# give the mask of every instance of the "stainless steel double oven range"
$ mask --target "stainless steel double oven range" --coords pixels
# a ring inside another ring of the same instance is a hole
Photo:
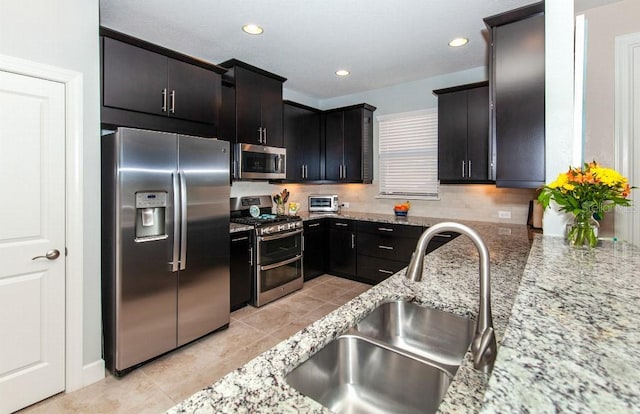
[[[252,253],[253,273],[251,305],[259,307],[303,287],[303,226],[301,218],[297,216],[271,214],[272,206],[271,196],[267,195],[230,198],[231,222],[253,226],[253,244],[254,248]]]

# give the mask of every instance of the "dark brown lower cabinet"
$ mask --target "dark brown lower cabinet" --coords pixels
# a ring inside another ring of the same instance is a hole
[[[356,234],[355,221],[351,220],[337,219],[329,219],[329,260],[328,273],[338,276],[354,279],[356,275]]]
[[[325,273],[326,269],[328,255],[327,252],[327,245],[328,235],[326,221],[323,220],[304,221],[304,249],[303,264],[304,280],[307,281],[312,279]]]
[[[252,236],[251,231],[243,231],[245,232],[232,233],[230,239],[230,310],[233,311],[242,307],[249,303],[251,296],[251,287],[253,267],[252,264]]]
[[[332,218],[305,221],[304,267],[305,281],[324,273],[347,278],[370,284],[376,284],[408,266],[420,236],[425,228],[421,226],[394,224]],[[453,232],[444,232],[435,236],[428,245],[427,254],[433,251],[460,235]]]

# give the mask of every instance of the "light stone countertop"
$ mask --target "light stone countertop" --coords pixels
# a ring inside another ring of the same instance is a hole
[[[490,250],[491,263],[492,312],[499,348],[495,367],[490,377],[474,371],[469,351],[438,410],[444,413],[473,412],[640,412],[640,273],[640,250],[625,243],[602,242],[596,250],[586,251],[571,249],[559,238],[536,235],[531,253],[526,225],[460,221],[478,231]],[[420,282],[410,282],[404,276],[404,270],[375,286],[328,315],[171,409],[170,413],[195,412],[290,412],[329,413],[327,409],[288,386],[284,380],[285,375],[361,319],[382,302],[397,299],[408,300],[458,314],[475,317],[478,304],[478,258],[475,246],[462,235],[425,257],[424,279]],[[445,220],[441,219],[413,217],[398,220],[392,215],[349,213],[337,217],[391,223],[428,226]],[[304,220],[314,219],[315,215],[303,215]]]
[[[242,224],[231,222],[230,225],[230,232],[231,234],[244,231],[252,230],[255,228],[254,227],[250,225]]]
[[[610,413],[640,413],[640,249],[626,243],[602,241],[595,250],[578,250],[568,247],[562,238],[544,237],[537,235],[520,286],[507,331],[500,349],[481,411],[485,413],[531,412]]]

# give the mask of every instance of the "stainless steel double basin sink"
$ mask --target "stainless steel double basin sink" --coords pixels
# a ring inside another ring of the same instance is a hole
[[[334,340],[286,376],[286,382],[301,393],[315,400],[335,413],[427,413],[436,411],[473,338],[473,324],[470,319],[403,301],[386,302],[375,309],[346,334]]]

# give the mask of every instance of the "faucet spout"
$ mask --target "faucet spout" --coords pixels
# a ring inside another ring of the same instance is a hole
[[[453,222],[443,222],[430,227],[423,233],[419,239],[406,273],[406,277],[413,281],[420,281],[423,275],[424,259],[427,247],[432,238],[439,233],[447,231],[453,231],[467,236],[472,240],[479,253],[479,269],[480,289],[479,306],[474,337],[471,347],[475,369],[488,373],[492,370],[497,352],[497,345],[494,332],[491,311],[490,284],[490,265],[488,248],[477,232],[465,225]]]

